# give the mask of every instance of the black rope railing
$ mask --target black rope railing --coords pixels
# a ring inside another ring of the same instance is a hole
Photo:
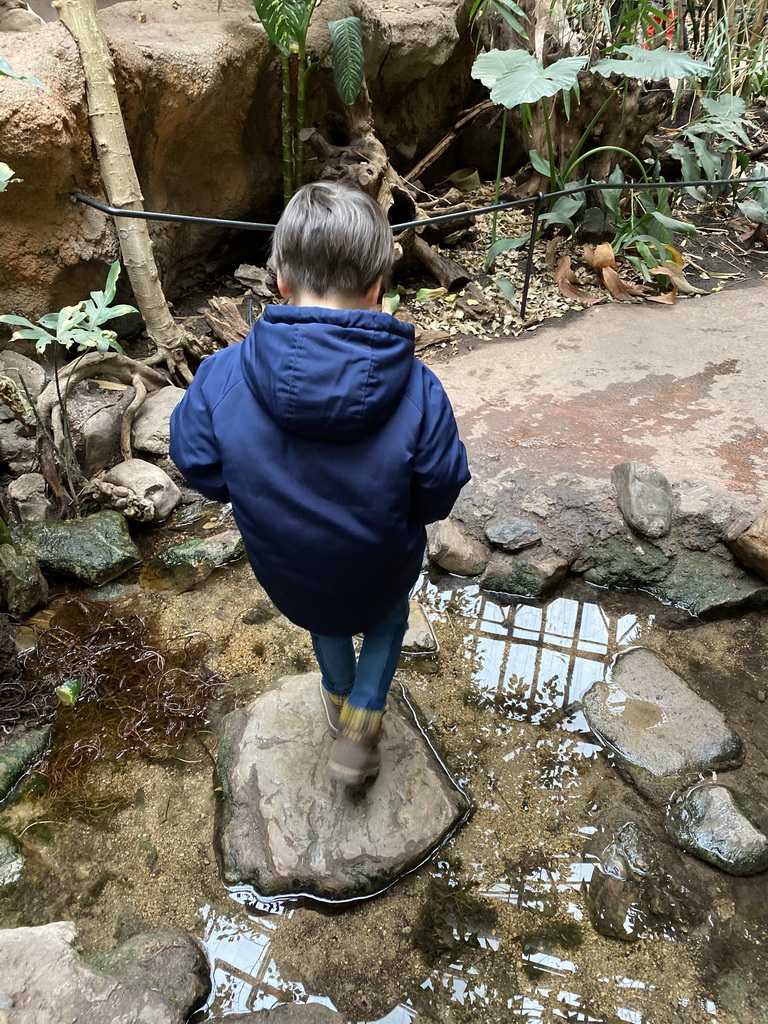
[[[590,182],[547,193],[538,192],[534,196],[497,203],[482,207],[448,213],[392,225],[393,234],[398,234],[410,228],[423,228],[427,225],[465,220],[483,214],[496,213],[533,206],[533,213],[530,242],[528,246],[520,310],[521,316],[525,316],[539,216],[545,202],[568,196],[589,192],[612,190],[625,191],[670,190],[677,191],[690,188],[748,184],[768,186],[768,178],[750,177],[721,179],[705,179],[690,181],[669,181],[651,179],[634,182],[611,183],[607,182]],[[273,231],[276,225],[272,223],[255,222],[115,208],[78,191],[72,191],[71,201],[82,203],[114,217],[202,224],[244,230]]]

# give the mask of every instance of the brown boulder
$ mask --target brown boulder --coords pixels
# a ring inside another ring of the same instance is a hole
[[[768,509],[765,509],[749,527],[734,537],[728,537],[728,545],[737,559],[764,579],[768,580]]]

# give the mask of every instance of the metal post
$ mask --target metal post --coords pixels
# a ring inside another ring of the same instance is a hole
[[[521,318],[525,320],[525,314],[531,273],[533,265],[533,255],[537,232],[539,215],[544,196],[542,192],[538,192],[535,197],[534,202],[534,207],[531,230],[531,237],[527,255],[524,281],[520,308]]]

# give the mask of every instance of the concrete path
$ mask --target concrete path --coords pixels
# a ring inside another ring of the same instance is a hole
[[[436,368],[452,400],[474,472],[527,469],[540,476],[564,472],[610,481],[611,468],[621,461],[636,460],[651,464],[670,480],[695,479],[751,508],[768,506],[768,282],[754,282],[704,297],[680,300],[673,306],[613,304],[595,307],[562,322],[557,321],[519,338],[486,345]]]

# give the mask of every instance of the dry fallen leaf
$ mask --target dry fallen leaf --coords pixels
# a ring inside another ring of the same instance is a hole
[[[681,294],[707,294],[706,291],[696,287],[689,282],[681,269],[672,263],[667,263],[667,265],[650,268],[650,273],[657,275],[663,275],[668,277],[670,281]]]
[[[672,290],[669,292],[658,295],[646,295],[647,301],[651,301],[664,304],[673,304],[676,300],[678,292],[677,286],[674,286]]]
[[[451,335],[447,332],[443,330],[417,330],[416,334],[415,351],[420,351],[426,348],[452,340]]]
[[[607,289],[616,300],[630,302],[639,301],[639,297],[646,294],[646,289],[639,285],[633,285],[629,284],[623,280],[612,266],[604,265],[601,270],[602,279]]]
[[[592,265],[596,268],[603,268],[607,267],[612,268],[616,266],[616,258],[612,246],[608,241],[600,244],[594,249]]]
[[[122,383],[92,378],[89,382],[97,384],[101,389],[117,391],[122,391],[127,390],[127,385]]]
[[[575,273],[572,269],[570,257],[566,255],[562,258],[555,271],[554,278],[560,292],[564,297],[585,305],[591,305],[602,301],[601,297],[594,296],[582,288]]]

